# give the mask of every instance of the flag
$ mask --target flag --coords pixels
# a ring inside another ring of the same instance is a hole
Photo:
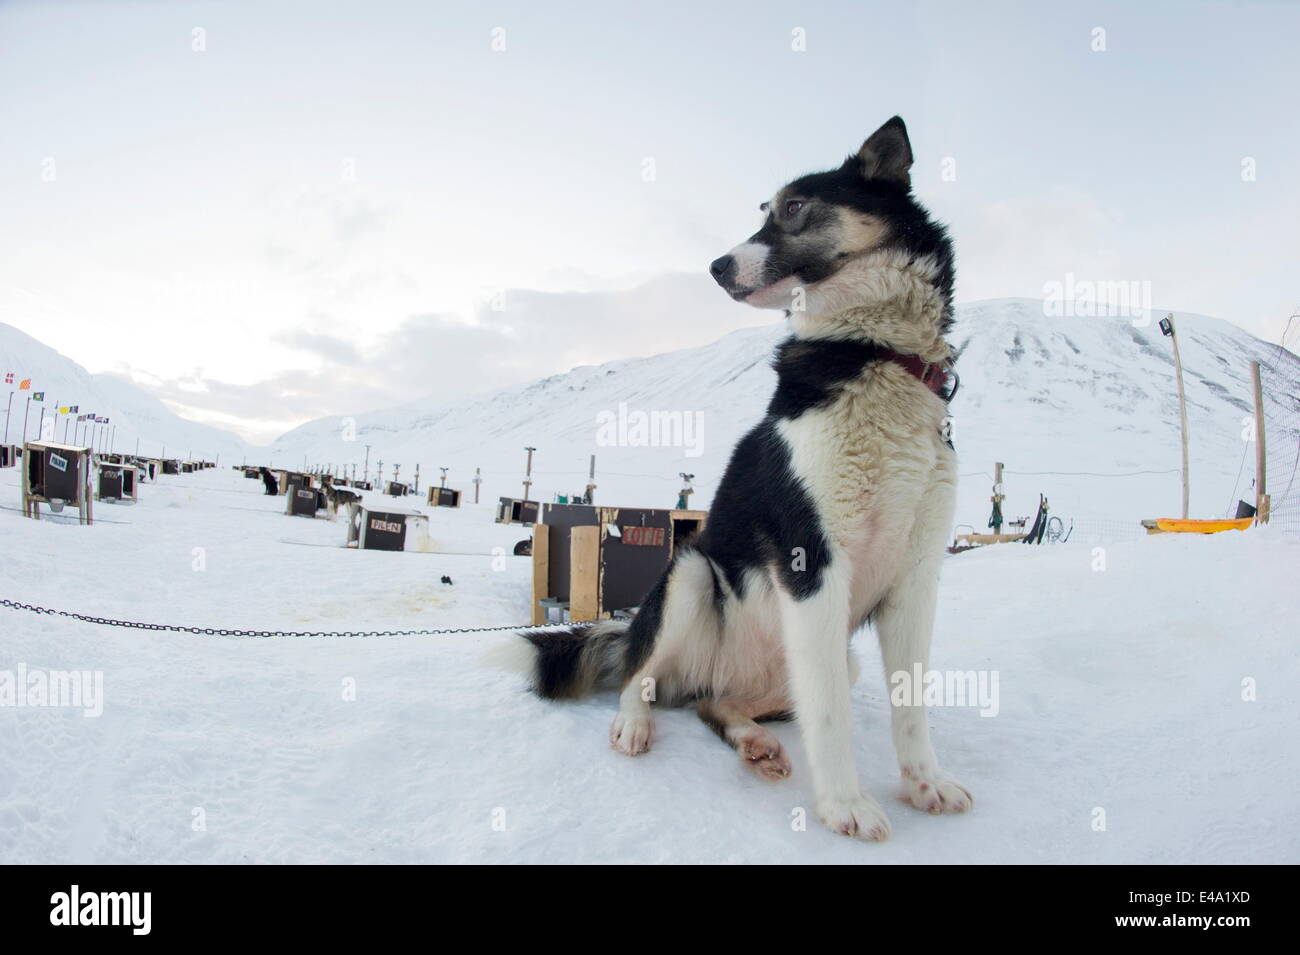
[[[5,377],[5,384],[13,384],[14,380],[14,373],[8,372]]]
[[[19,390],[26,390],[30,389],[32,381],[30,378],[21,380],[19,386]]]
[[[40,402],[44,402],[44,392],[34,392],[32,396],[32,400]]]
[[[66,413],[77,413],[79,409],[79,405],[73,405],[66,408]]]
[[[62,406],[58,408],[58,414],[68,414],[72,411],[69,406]]]

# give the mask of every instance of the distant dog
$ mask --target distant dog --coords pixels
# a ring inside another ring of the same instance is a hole
[[[870,620],[876,630],[887,675],[927,667],[944,544],[954,508],[956,458],[946,431],[954,268],[950,239],[911,195],[912,151],[903,121],[895,116],[836,169],[795,179],[760,207],[765,216],[761,230],[710,265],[713,277],[734,299],[757,307],[786,309],[793,334],[776,351],[777,386],[764,418],[734,449],[696,548],[679,553],[632,619],[530,634],[534,688],[545,698],[572,698],[609,684],[623,687],[611,743],[629,756],[647,752],[654,732],[650,701],[671,705],[695,701],[700,715],[761,777],[787,777],[792,763],[762,720],[797,714],[808,756],[819,815],[833,830],[869,841],[887,838],[890,823],[880,806],[860,789],[852,748],[850,690],[857,669],[848,649],[852,635]],[[891,707],[892,731],[906,801],[928,813],[964,812],[973,805],[969,792],[941,769],[931,746],[925,708],[918,701]]]
[[[337,515],[339,508],[355,503],[360,503],[362,499],[360,495],[355,492],[329,484],[323,488],[331,518]]]

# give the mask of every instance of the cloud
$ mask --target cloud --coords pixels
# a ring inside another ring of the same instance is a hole
[[[310,419],[335,415],[355,415],[429,397],[449,401],[464,395],[510,386],[582,365],[706,344],[736,328],[777,320],[776,313],[761,313],[734,304],[705,276],[668,273],[626,290],[587,292],[550,292],[510,288],[479,307],[470,318],[435,312],[412,315],[365,348],[339,329],[339,322],[324,315],[275,335],[275,341],[312,359],[313,367],[288,369],[253,383],[239,384],[204,376],[201,368],[167,378],[125,368],[135,382],[188,417],[231,428],[250,440],[262,442]]]

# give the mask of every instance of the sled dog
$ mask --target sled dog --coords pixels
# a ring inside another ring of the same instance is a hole
[[[702,719],[760,776],[778,780],[791,774],[791,759],[763,721],[796,716],[806,750],[819,817],[835,831],[871,842],[887,838],[891,826],[881,806],[861,789],[852,747],[850,688],[857,674],[850,639],[869,622],[878,640],[886,674],[927,667],[942,557],[955,502],[956,458],[945,431],[953,355],[945,336],[952,323],[954,260],[949,237],[911,194],[913,155],[904,122],[894,116],[836,169],[796,178],[759,207],[764,217],[760,230],[710,265],[714,279],[733,299],[759,308],[785,309],[792,334],[775,351],[777,385],[764,417],[736,446],[716,492],[705,528],[693,547],[677,554],[630,622],[608,621],[524,635],[534,690],[546,699],[574,698],[602,688],[622,688],[610,735],[614,748],[632,757],[648,752],[654,736],[653,705],[695,704]],[[911,701],[890,707],[903,801],[932,814],[971,809],[971,793],[942,769],[931,745],[925,706]]]
[[[331,484],[325,485],[322,489],[325,495],[331,517],[336,516],[340,507],[346,507],[353,503],[360,503],[362,497],[355,492]]]

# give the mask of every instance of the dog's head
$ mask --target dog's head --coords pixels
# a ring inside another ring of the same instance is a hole
[[[844,290],[835,288],[837,277],[847,284],[852,267],[878,252],[896,250],[910,261],[928,255],[935,261],[935,281],[946,303],[952,296],[952,261],[946,234],[911,195],[910,167],[914,164],[911,146],[903,120],[896,116],[884,124],[835,170],[802,176],[780,189],[773,198],[759,206],[766,219],[758,232],[710,264],[710,271],[718,283],[735,299],[757,307],[789,309],[799,291],[809,300],[835,304],[845,299]]]

